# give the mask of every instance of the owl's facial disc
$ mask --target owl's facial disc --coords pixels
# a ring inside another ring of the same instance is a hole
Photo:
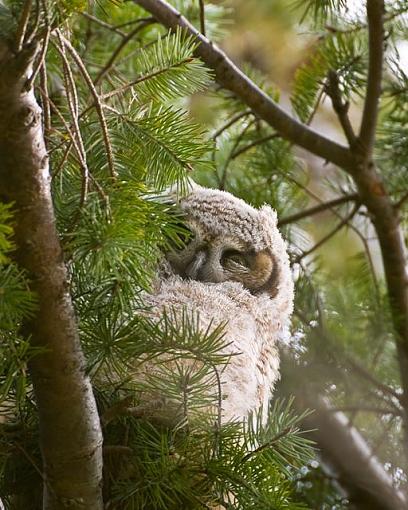
[[[256,252],[243,243],[239,244],[220,237],[214,237],[210,239],[204,239],[197,231],[195,237],[191,239],[189,244],[179,251],[172,251],[167,254],[167,258],[176,273],[183,278],[210,283],[220,283],[228,281],[234,281],[240,283],[253,294],[267,293],[272,297],[277,293],[277,283],[279,275],[278,267],[272,254],[268,249]]]

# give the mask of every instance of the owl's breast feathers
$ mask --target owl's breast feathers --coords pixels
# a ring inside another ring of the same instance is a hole
[[[221,324],[225,324],[225,352],[233,355],[222,374],[223,392],[223,420],[244,419],[251,412],[261,408],[266,411],[273,386],[279,375],[279,356],[276,343],[283,330],[287,328],[291,310],[290,288],[285,294],[281,288],[274,299],[265,294],[254,296],[238,282],[206,283],[183,279],[179,276],[173,275],[161,281],[155,293],[146,297],[147,304],[151,306],[153,316],[159,320],[164,310],[171,311],[177,315],[186,312],[199,317],[199,326],[202,331],[211,330]]]

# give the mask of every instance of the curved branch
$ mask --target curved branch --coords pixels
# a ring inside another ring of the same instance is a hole
[[[216,81],[223,87],[231,91],[256,113],[258,117],[269,123],[283,137],[291,142],[304,148],[314,154],[341,167],[348,168],[353,162],[350,151],[346,147],[327,138],[294,118],[280,107],[239,69],[226,55],[223,51],[196,30],[190,22],[164,0],[133,0],[133,2],[141,6],[153,15],[160,23],[171,29],[182,27],[191,35],[195,37],[198,44],[195,54],[200,57],[207,66],[214,71]]]

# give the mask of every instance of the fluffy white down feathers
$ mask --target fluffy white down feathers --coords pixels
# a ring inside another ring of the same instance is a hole
[[[173,270],[159,281],[155,293],[148,296],[147,301],[152,307],[152,315],[159,318],[165,309],[173,309],[176,314],[184,312],[198,314],[202,330],[227,322],[225,341],[229,343],[228,352],[234,354],[221,376],[223,397],[222,416],[224,421],[232,419],[245,419],[249,412],[262,408],[265,412],[275,383],[279,376],[279,359],[277,343],[282,334],[288,327],[293,305],[293,287],[286,245],[277,227],[277,214],[267,205],[257,210],[241,200],[226,192],[204,188],[194,184],[190,192],[179,201],[188,225],[199,240],[188,253],[188,262],[194,270],[190,269],[187,277],[181,270]]]

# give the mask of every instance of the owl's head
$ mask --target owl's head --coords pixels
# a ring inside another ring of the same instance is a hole
[[[256,209],[227,192],[205,188],[192,183],[189,193],[178,201],[185,216],[186,223],[191,232],[191,236],[187,245],[180,250],[170,251],[166,256],[175,273],[184,278],[204,282],[219,283],[228,281],[239,282],[254,295],[265,294],[274,298],[282,285],[291,285],[289,262],[285,244],[277,227],[276,213],[268,206]]]

